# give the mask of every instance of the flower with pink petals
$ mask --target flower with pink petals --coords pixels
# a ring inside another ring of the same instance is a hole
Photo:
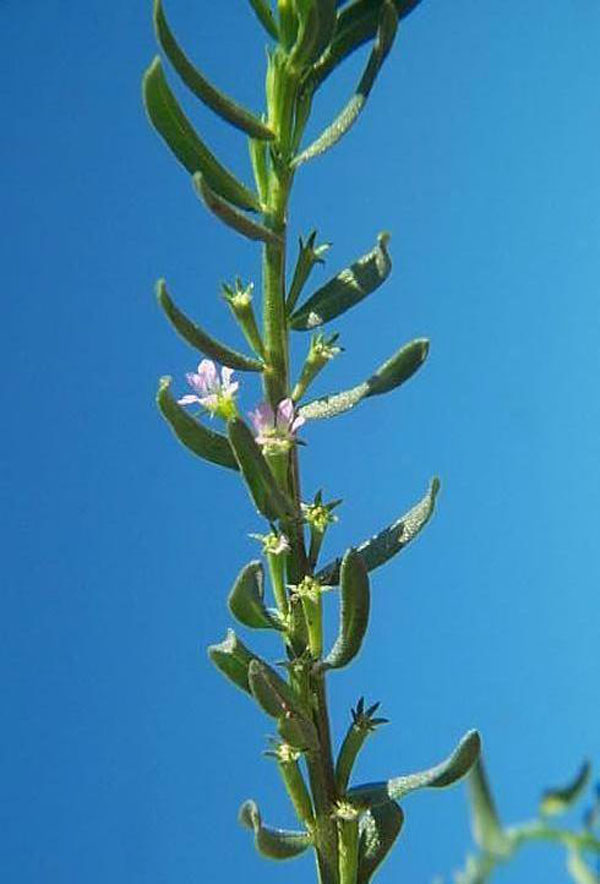
[[[270,405],[264,401],[254,411],[249,414],[254,427],[257,443],[267,451],[287,451],[295,440],[297,430],[305,423],[305,419],[295,412],[293,400],[288,397],[279,403],[275,413]]]
[[[186,373],[187,382],[194,392],[183,396],[178,400],[178,404],[185,405],[198,404],[204,408],[212,415],[217,415],[226,419],[234,418],[237,413],[234,397],[239,387],[238,382],[232,381],[233,369],[226,367],[222,367],[220,377],[217,367],[213,361],[205,359],[200,362],[196,373]]]

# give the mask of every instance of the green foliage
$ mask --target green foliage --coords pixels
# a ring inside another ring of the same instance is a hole
[[[376,247],[319,288],[290,318],[290,327],[296,330],[310,330],[332,320],[360,302],[384,283],[391,271],[391,262],[387,249],[389,234],[383,233],[378,236]]]
[[[150,120],[168,146],[190,174],[201,173],[213,191],[240,208],[256,211],[260,208],[258,197],[234,177],[216,158],[193,129],[169,87],[158,55],[148,69],[143,79],[143,95],[146,108]]]
[[[378,289],[391,273],[387,234],[380,234],[373,249],[319,287],[297,307],[314,266],[322,261],[328,245],[317,245],[315,231],[302,241],[286,295],[289,197],[297,167],[333,146],[350,129],[362,111],[393,42],[399,20],[417,5],[415,0],[278,0],[276,13],[268,0],[250,0],[251,8],[275,45],[268,48],[265,115],[257,116],[218,90],[188,58],[169,26],[161,0],[154,0],[154,24],[159,44],[181,80],[204,105],[247,136],[256,192],[237,179],[212,153],[189,122],[168,83],[158,56],[144,75],[143,96],[150,122],[191,177],[197,195],[218,221],[262,247],[262,329],[258,325],[252,302],[252,284],[222,285],[223,296],[255,356],[245,355],[216,340],[174,304],[163,279],[157,285],[158,301],[173,329],[206,358],[188,379],[195,392],[177,401],[171,395],[169,377],[161,380],[157,398],[159,409],[179,441],[200,458],[239,472],[254,507],[267,524],[259,535],[276,608],[267,607],[267,576],[262,561],[250,561],[236,577],[227,599],[231,614],[246,628],[269,630],[281,639],[285,655],[281,672],[250,650],[233,631],[207,651],[213,664],[229,681],[251,696],[276,727],[279,737],[270,739],[270,750],[303,831],[295,832],[265,827],[255,801],[244,803],[239,820],[252,831],[258,852],[271,859],[291,859],[311,847],[315,849],[319,884],[368,884],[402,830],[404,815],[397,802],[414,789],[448,787],[465,775],[479,758],[480,738],[476,731],[469,732],[446,761],[426,771],[348,788],[355,762],[369,735],[387,720],[376,716],[379,702],[366,708],[361,697],[334,763],[326,690],[329,670],[345,667],[357,656],[366,638],[371,603],[369,574],[415,539],[432,515],[440,482],[433,480],[426,496],[399,520],[327,565],[319,561],[325,532],[336,522],[339,498],[325,504],[321,490],[307,504],[300,496],[299,428],[307,421],[340,415],[366,399],[399,389],[421,366],[429,353],[429,341],[420,338],[407,343],[356,387],[297,406],[318,375],[341,350],[337,335],[314,334],[305,361],[296,374],[290,355],[290,331],[312,330],[345,314]],[[304,150],[300,149],[316,89],[343,60],[368,40],[373,44],[356,91],[340,115]],[[259,374],[266,399],[252,414],[255,432],[241,419],[235,399],[239,384],[231,381],[232,370]],[[339,631],[329,651],[323,654],[323,594],[339,583]],[[195,404],[226,424],[226,435],[204,424],[182,406]],[[490,821],[480,843],[490,845]],[[226,367],[220,373],[210,359]]]
[[[206,427],[188,414],[173,398],[170,392],[171,377],[163,377],[160,381],[157,397],[157,403],[161,413],[170,426],[177,439],[190,451],[203,459],[218,465],[235,470],[239,469],[237,460],[227,437]]]

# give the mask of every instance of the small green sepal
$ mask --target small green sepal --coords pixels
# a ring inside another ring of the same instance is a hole
[[[157,396],[157,404],[161,413],[170,426],[175,436],[186,448],[199,457],[215,464],[235,470],[239,469],[237,460],[227,437],[208,428],[196,420],[182,407],[175,400],[170,393],[171,377],[165,376],[160,381]]]
[[[298,299],[309,277],[312,270],[316,264],[324,264],[324,256],[331,245],[327,243],[315,246],[317,233],[314,229],[304,243],[303,237],[299,237],[299,253],[289,290],[286,305],[286,311],[288,316],[292,314]]]

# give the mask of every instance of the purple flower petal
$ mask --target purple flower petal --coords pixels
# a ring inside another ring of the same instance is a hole
[[[193,394],[186,394],[177,400],[177,403],[181,405],[189,405],[197,402],[202,403],[199,397]]]

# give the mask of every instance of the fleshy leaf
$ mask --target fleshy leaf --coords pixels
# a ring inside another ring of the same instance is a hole
[[[263,825],[259,809],[255,801],[249,800],[242,805],[239,815],[240,823],[254,832],[255,845],[258,852],[269,859],[280,860],[292,859],[305,851],[312,843],[308,833],[269,828]]]
[[[258,360],[247,356],[232,349],[211,337],[199,326],[191,321],[186,315],[182,313],[172,300],[168,292],[165,280],[161,279],[157,282],[156,291],[158,302],[172,325],[184,340],[192,346],[210,358],[230,368],[242,371],[254,371],[259,372],[264,369],[264,364]]]
[[[260,205],[257,195],[240,182],[216,158],[202,141],[189,122],[169,87],[165,77],[160,58],[157,56],[144,75],[143,84],[143,93],[146,109],[151,122],[175,155],[190,174],[201,173],[214,191],[233,204],[241,208],[254,211],[260,210]]]
[[[376,3],[371,0],[356,0],[350,3],[339,13],[337,27],[331,44],[314,66],[311,77],[311,84],[313,89],[318,88],[334,69],[346,58],[366,42],[372,39],[377,31],[381,3]],[[422,0],[394,0],[394,5],[399,19],[405,18]]]
[[[381,6],[375,42],[365,69],[354,94],[335,120],[323,132],[319,137],[296,157],[293,164],[296,167],[332,148],[353,126],[363,109],[379,72],[391,48],[397,31],[398,17],[394,4],[389,0],[384,0]]]
[[[438,765],[427,770],[412,774],[391,779],[386,782],[363,784],[348,791],[348,798],[355,806],[373,808],[391,800],[399,801],[407,794],[420,788],[444,788],[453,784],[467,774],[479,756],[481,748],[481,739],[479,733],[473,730],[467,733],[450,756]]]
[[[439,479],[434,478],[425,497],[403,516],[379,533],[358,546],[356,552],[362,559],[368,572],[374,570],[387,562],[418,536],[433,514],[435,502],[440,486]],[[338,558],[334,561],[329,563],[316,575],[318,580],[324,585],[335,585],[339,583],[342,559]]]
[[[254,138],[273,139],[274,133],[259,118],[222,93],[207,80],[188,59],[177,42],[166,20],[161,0],[154,0],[154,23],[158,41],[175,69],[185,84],[204,104],[229,123]]]
[[[591,774],[591,765],[589,761],[585,761],[572,781],[565,786],[561,788],[548,789],[543,793],[540,804],[540,811],[543,816],[553,816],[561,814],[565,812],[576,803],[586,787],[589,781]]]
[[[341,565],[340,582],[340,620],[338,636],[333,647],[325,659],[317,666],[324,669],[335,669],[344,667],[358,654],[368,626],[370,602],[370,594],[368,574],[363,560],[356,550],[349,550],[344,557]]]
[[[221,194],[211,186],[207,178],[198,171],[193,177],[194,188],[196,193],[209,211],[210,211],[226,225],[248,239],[277,245],[281,242],[278,235],[261,224],[257,223],[241,212]]]
[[[279,487],[264,457],[249,428],[239,417],[228,423],[228,431],[229,441],[235,457],[246,483],[251,497],[259,511],[270,521],[274,521],[279,518],[284,519],[293,515],[293,504]]]
[[[248,672],[251,661],[259,658],[250,651],[237,636],[233,630],[228,629],[226,637],[223,642],[208,647],[208,656],[219,671],[234,684],[249,694],[251,693],[248,677]]]
[[[382,233],[378,237],[377,246],[337,275],[318,290],[291,316],[290,325],[294,330],[309,330],[319,326],[342,314],[376,290],[387,278],[391,270],[391,262],[387,249],[389,234]]]
[[[267,664],[263,661],[256,660],[249,665],[248,678],[252,694],[265,713],[278,720],[278,730],[283,740],[301,751],[317,750],[318,746],[318,737],[316,729],[310,718],[310,712],[305,708],[288,683],[283,679]]]
[[[170,392],[171,377],[163,377],[160,381],[157,396],[157,402],[159,409],[179,441],[192,452],[202,458],[215,464],[235,470],[239,469],[236,458],[227,437],[208,428],[196,420],[175,401]]]
[[[398,350],[391,358],[378,368],[371,378],[354,388],[314,400],[301,407],[298,413],[306,420],[311,420],[335,417],[351,409],[366,398],[388,392],[403,384],[419,369],[428,355],[429,343],[426,339],[416,339]]]
[[[509,850],[510,846],[503,832],[489,784],[483,760],[481,755],[469,773],[467,781],[468,792],[471,815],[471,827],[474,840],[483,851],[494,856],[502,856]]]
[[[335,0],[305,0],[298,5],[299,17],[299,25],[296,41],[289,55],[288,64],[292,69],[301,70],[309,66],[319,58],[330,42],[336,27],[336,15]]]
[[[567,864],[567,869],[575,884],[600,884],[600,876],[597,875],[584,860],[580,852],[572,848],[568,853]]]
[[[402,809],[394,802],[387,802],[366,812],[360,819],[359,828],[359,856],[357,884],[367,884],[386,857],[391,849],[403,826],[404,816]]]
[[[283,625],[277,611],[270,611],[264,604],[264,569],[261,561],[252,561],[241,570],[228,597],[228,605],[231,612],[241,623],[252,628],[261,629],[284,629]]]

